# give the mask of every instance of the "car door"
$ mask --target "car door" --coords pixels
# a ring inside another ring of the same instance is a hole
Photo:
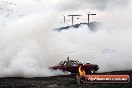
[[[78,64],[77,64],[73,61],[72,61],[70,66],[67,66],[66,70],[67,68],[67,72],[68,71],[72,73],[77,73],[78,72],[78,68],[79,68]]]

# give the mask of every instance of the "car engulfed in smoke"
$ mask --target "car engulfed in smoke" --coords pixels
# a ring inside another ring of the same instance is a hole
[[[84,64],[80,62],[77,60],[69,60],[69,56],[67,59],[67,61],[61,61],[58,65],[49,67],[49,69],[54,70],[61,70],[63,72],[67,72],[65,71],[73,73],[79,73],[78,69],[79,69],[81,65],[81,69],[82,69],[87,73],[95,73],[99,68],[99,66],[95,64],[92,64],[88,63]]]

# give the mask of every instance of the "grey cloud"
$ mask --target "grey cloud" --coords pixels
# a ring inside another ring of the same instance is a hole
[[[63,4],[62,9],[63,10],[71,10],[86,9],[91,9],[104,10],[108,8],[109,9],[122,8],[126,7],[129,3],[130,0],[68,0],[67,3]]]

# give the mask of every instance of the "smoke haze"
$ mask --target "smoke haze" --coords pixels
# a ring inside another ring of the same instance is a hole
[[[131,47],[132,43],[132,32],[131,27],[132,19],[131,14],[132,7],[132,3],[126,1],[127,5],[125,4],[125,8],[111,11],[104,11],[105,16],[101,25],[98,31],[94,32],[90,31],[87,26],[83,25],[77,29],[73,28],[66,30],[62,30],[61,32],[53,31],[54,27],[57,23],[56,22],[56,18],[60,11],[61,6],[55,6],[58,4],[50,3],[53,1],[35,0],[23,1],[21,0],[17,1],[15,0],[11,0],[17,4],[11,8],[16,11],[12,14],[7,16],[7,14],[1,15],[2,21],[0,21],[0,77],[11,76],[33,77],[40,76],[47,76],[59,74],[63,74],[59,71],[55,72],[52,72],[47,68],[56,64],[60,61],[65,60],[69,55],[71,59],[78,60],[84,62],[88,62],[96,64],[100,66],[99,72],[109,71],[122,70],[132,70],[132,57],[131,53],[132,51]],[[100,0],[94,0],[95,7],[99,7],[95,4]],[[105,4],[101,4],[100,8],[104,8],[109,5],[103,6]],[[89,0],[88,3],[92,5],[93,1]],[[102,0],[101,3],[105,3],[107,2]],[[67,5],[64,2],[60,4]],[[114,0],[118,2],[120,0]],[[87,1],[85,0],[82,3]],[[124,4],[120,6],[124,6]]]

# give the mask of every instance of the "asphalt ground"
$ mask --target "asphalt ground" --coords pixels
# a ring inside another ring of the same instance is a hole
[[[132,70],[128,71],[116,71],[112,72],[100,73],[95,73],[98,74],[113,74],[111,75],[115,74],[128,75],[130,76],[130,82],[128,83],[115,83],[117,84],[113,83],[93,83],[79,84],[77,83],[77,79],[75,74],[69,75],[63,75],[48,77],[39,77],[31,78],[15,77],[8,77],[0,78],[0,88],[132,88]]]

